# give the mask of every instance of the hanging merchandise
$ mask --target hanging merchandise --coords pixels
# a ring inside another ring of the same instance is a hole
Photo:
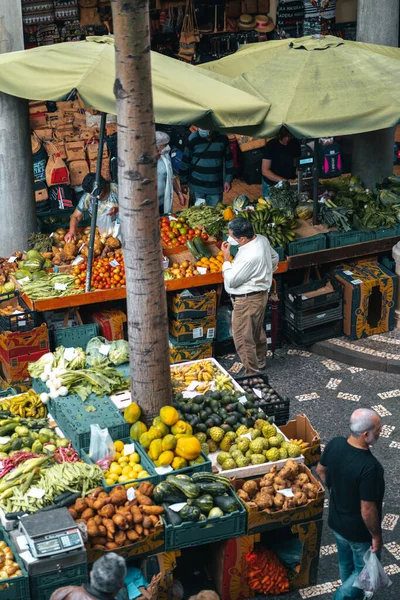
[[[42,212],[46,212],[50,207],[49,197],[48,193],[48,189],[44,181],[34,181],[34,190],[36,210],[38,213]]]
[[[303,36],[317,34],[327,35],[331,34],[335,24],[336,10],[336,0],[304,0],[304,8],[305,12],[304,21],[304,31]]]
[[[279,38],[282,39],[294,37],[299,37],[303,36],[304,21],[305,13],[304,0],[285,0],[284,2],[280,1],[277,11],[277,29]]]
[[[187,0],[186,9],[180,36],[180,50],[179,48],[178,58],[187,62],[193,62],[195,58],[196,43],[200,41],[200,36],[195,12],[193,2],[193,0]]]
[[[56,185],[49,188],[50,210],[62,210],[69,209],[73,208],[74,204],[73,200],[74,196],[74,192],[69,185]]]
[[[241,11],[241,0],[227,0],[226,7],[226,15],[228,19],[236,19],[240,17]]]
[[[79,17],[79,9],[77,0],[68,0],[67,2],[60,0],[54,0],[55,13],[55,17],[56,21],[62,21],[71,19],[75,19]]]
[[[65,163],[61,158],[59,154],[54,155],[49,157],[46,167],[46,182],[48,186],[56,185],[61,184],[69,184],[69,172],[67,167]]]
[[[22,4],[22,19],[24,25],[37,25],[46,23],[50,23],[54,22],[55,18],[54,9],[54,4],[53,0],[44,1],[40,2],[31,2],[25,0]]]
[[[256,14],[258,11],[258,5],[257,0],[242,0],[241,5],[242,14]]]
[[[46,151],[43,147],[38,137],[34,134],[32,137],[33,164],[33,173],[35,181],[46,181],[46,166],[47,158]]]

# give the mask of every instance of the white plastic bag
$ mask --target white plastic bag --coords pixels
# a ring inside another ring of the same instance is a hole
[[[101,429],[98,424],[91,424],[91,431],[89,455],[91,460],[96,463],[105,460],[111,462],[115,453],[115,447],[107,428]]]
[[[376,554],[369,550],[368,549],[363,558],[365,566],[353,584],[353,586],[369,592],[376,592],[382,588],[389,587],[392,583],[391,581],[385,572]]]

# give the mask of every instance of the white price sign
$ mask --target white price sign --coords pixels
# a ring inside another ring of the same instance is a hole
[[[162,475],[169,473],[173,471],[173,468],[169,465],[164,467],[159,467],[155,468],[156,473]]]
[[[16,256],[12,256],[8,259],[8,263],[12,263],[16,261],[17,259],[17,257]]]
[[[100,353],[105,356],[109,356],[108,355],[110,351],[110,345],[104,344],[102,344],[99,349],[99,353]]]
[[[67,284],[58,282],[57,281],[54,285],[54,289],[60,291],[66,291],[67,287]]]
[[[126,444],[124,447],[124,456],[127,456],[134,452],[135,452],[135,444],[133,443],[129,444]]]
[[[238,398],[238,401],[242,404],[246,404],[248,401],[246,397],[244,396],[242,396]]]

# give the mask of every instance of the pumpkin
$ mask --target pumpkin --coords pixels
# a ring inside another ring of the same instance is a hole
[[[165,425],[170,426],[174,425],[179,419],[179,415],[177,410],[174,407],[170,406],[164,406],[160,411],[160,416],[161,420]]]
[[[192,460],[196,458],[200,455],[201,449],[201,445],[198,439],[193,436],[190,437],[178,439],[175,451],[176,455],[188,461]]]
[[[223,212],[223,217],[225,221],[229,221],[234,219],[235,217],[235,215],[231,207],[229,205]]]

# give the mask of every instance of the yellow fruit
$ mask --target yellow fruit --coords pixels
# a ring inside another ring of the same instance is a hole
[[[114,456],[114,460],[118,460],[121,456],[121,453],[119,452],[115,452]]]
[[[121,464],[122,466],[127,463],[129,462],[129,457],[124,455],[125,456],[120,456],[120,458],[118,458],[118,464]]]
[[[166,406],[160,409],[160,417],[163,423],[169,426],[173,425],[179,420],[179,416],[178,412],[174,407],[170,406]]]
[[[124,487],[127,489],[134,487],[136,487],[140,484],[133,482],[132,483],[126,484]]]
[[[141,434],[139,440],[139,442],[144,449],[148,450],[150,446],[152,439],[149,435],[149,432],[144,432],[146,433]]]
[[[179,457],[175,457],[171,464],[171,465],[174,470],[178,470],[187,467],[188,465],[187,461],[183,458]]]
[[[123,483],[129,481],[130,479],[128,475],[121,475],[118,480],[119,483]]]
[[[158,460],[159,457],[162,452],[162,443],[161,439],[156,439],[151,442],[150,447],[148,453],[149,457],[154,461]]]
[[[121,453],[123,451],[124,447],[124,443],[122,441],[118,440],[114,442],[115,451]]]
[[[164,437],[169,434],[169,429],[167,425],[161,422],[154,425],[150,428],[151,430],[154,426],[154,428],[161,432],[161,437]]]
[[[133,424],[139,421],[141,414],[141,410],[137,403],[133,402],[124,410],[124,417],[127,422],[131,424]]]
[[[132,470],[136,475],[143,470],[143,467],[139,464],[135,464],[132,468]]]
[[[129,462],[134,462],[132,463],[136,464],[140,462],[140,457],[138,453],[139,452],[134,452],[130,454],[128,458],[129,458]]]
[[[171,451],[167,450],[167,451],[162,452],[158,459],[158,464],[160,467],[164,467],[170,465],[172,462],[174,458],[174,453]]]
[[[130,436],[133,440],[138,441],[140,437],[143,433],[147,432],[147,427],[143,422],[139,421],[132,425],[130,429]]]
[[[149,477],[149,473],[146,471],[144,470],[140,472],[139,473],[137,477],[138,478],[142,478]]]
[[[114,463],[111,463],[109,471],[111,472],[109,473],[115,473],[119,475],[121,475],[122,471],[122,467],[117,463],[113,462]]]
[[[120,474],[125,475],[129,475],[131,472],[131,467],[128,465],[122,467],[122,473]]]
[[[107,477],[109,478],[107,479],[111,479],[114,483],[118,481],[118,476],[120,476],[116,473],[109,473]]]
[[[151,426],[149,429],[148,434],[151,440],[160,439],[163,437],[161,430],[154,426]]]
[[[171,428],[171,433],[175,435],[179,434],[183,434],[190,433],[187,431],[188,425],[190,428],[190,425],[184,421],[182,420],[178,420]]]
[[[174,435],[170,434],[164,437],[162,441],[162,449],[163,451],[167,451],[171,450],[172,451],[175,449],[177,441]]]
[[[188,461],[193,460],[199,456],[201,451],[201,445],[199,441],[196,437],[192,436],[187,438],[181,438],[177,441],[177,445],[175,451],[176,455],[181,457]]]
[[[105,482],[106,484],[112,486],[110,485],[114,485],[115,481],[113,479],[109,478],[105,478]]]

